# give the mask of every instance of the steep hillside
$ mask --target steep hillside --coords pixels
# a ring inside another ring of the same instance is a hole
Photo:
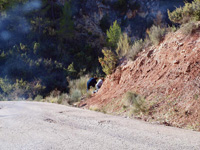
[[[107,77],[100,91],[85,102],[81,104],[88,108],[93,108],[105,111],[109,113],[115,113],[126,114],[127,109],[122,110],[121,107],[123,107],[120,102],[123,98],[124,94],[129,91],[135,92],[145,97],[145,100],[148,104],[150,106],[147,114],[141,114],[136,116],[148,121],[156,121],[156,122],[179,127],[191,128],[200,131],[200,27],[191,35],[184,36],[180,30],[174,33],[171,33],[166,36],[163,42],[156,47],[151,47],[140,53],[135,61],[124,61],[116,70],[113,74]],[[105,107],[109,105],[113,107]]]

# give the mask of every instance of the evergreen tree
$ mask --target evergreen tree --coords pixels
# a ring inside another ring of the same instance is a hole
[[[108,41],[109,43],[112,48],[116,48],[118,42],[122,33],[121,32],[121,28],[118,24],[116,20],[113,24],[113,27],[112,25],[108,31],[107,29],[107,33]]]
[[[59,35],[63,38],[67,39],[73,37],[74,23],[71,16],[72,16],[71,8],[70,4],[71,3],[66,1],[64,5],[63,11],[63,15],[61,17],[60,22],[60,26]]]

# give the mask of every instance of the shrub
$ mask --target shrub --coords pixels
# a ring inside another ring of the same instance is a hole
[[[69,103],[69,99],[70,99],[68,94],[62,94],[58,96],[57,104],[58,102],[58,104],[62,104],[67,105]]]
[[[72,101],[73,102],[78,102],[80,99],[82,95],[81,96],[81,91],[77,89],[72,89],[70,93],[70,98]]]
[[[131,108],[131,111],[136,115],[147,112],[147,107],[145,101],[145,99],[137,94],[132,92],[127,92],[124,97],[123,100],[123,104],[125,108]]]
[[[34,99],[34,101],[41,101],[43,98],[43,96],[39,95],[37,95]]]
[[[107,29],[107,33],[108,41],[111,47],[114,48],[116,47],[121,35],[121,29],[116,20],[113,24],[113,27],[112,25],[108,31]]]
[[[86,76],[83,76],[78,79],[74,80],[70,80],[69,83],[69,87],[70,91],[76,89],[78,89],[81,93],[81,95],[84,95],[86,93],[87,85],[87,81],[90,79]]]
[[[102,67],[104,72],[108,75],[111,74],[116,67],[118,60],[117,55],[116,57],[115,53],[110,50],[104,50],[103,48],[102,53],[104,54],[104,58],[99,58],[99,61]]]
[[[176,32],[178,29],[179,28],[174,25],[171,26],[168,26],[167,31],[168,32]]]
[[[14,82],[10,82],[12,81],[6,78],[0,78],[0,91],[11,100],[21,97],[27,98],[30,97],[34,96],[38,94],[43,90],[45,89],[45,87],[41,85],[42,84],[38,81],[28,82],[21,79],[21,80],[16,79],[16,81]]]
[[[77,72],[74,67],[74,63],[73,62],[68,66],[67,71],[68,75],[71,77],[75,76],[77,73]]]
[[[166,30],[165,29],[158,26],[153,25],[150,29],[148,33],[149,37],[151,41],[154,45],[158,45],[159,44],[162,39],[163,41],[164,34],[165,36]]]
[[[192,20],[194,20],[199,21],[200,19],[200,0],[195,0],[191,3],[187,2],[185,2],[185,6],[178,8],[177,7],[174,11],[170,12],[168,9],[168,14],[169,18],[172,22],[181,24],[186,23]]]
[[[144,41],[141,39],[142,40],[138,40],[134,42],[130,51],[128,54],[128,57],[132,60],[134,60],[137,54],[143,49],[144,45]]]
[[[198,28],[198,24],[197,26],[194,22],[188,22],[190,23],[183,24],[180,29],[183,34],[185,35],[189,35],[195,30]]]
[[[70,90],[68,98],[68,103],[71,103],[79,101],[82,96],[86,94],[87,94],[87,82],[89,79],[89,77],[87,76],[83,76],[78,79],[72,80],[68,80],[69,84],[69,86],[68,86]]]
[[[121,57],[127,55],[128,51],[129,53],[130,47],[129,41],[130,41],[128,36],[127,33],[125,33],[121,35],[118,44],[117,42],[117,47],[116,52],[120,58]]]

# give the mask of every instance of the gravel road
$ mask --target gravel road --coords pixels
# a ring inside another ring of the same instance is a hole
[[[200,132],[196,132],[175,128],[158,125],[154,125],[137,120],[128,119],[116,116],[111,116],[96,112],[54,104],[34,102],[25,102],[21,101],[19,102],[0,102],[0,150],[200,150]]]

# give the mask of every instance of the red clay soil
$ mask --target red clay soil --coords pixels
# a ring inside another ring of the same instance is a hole
[[[82,103],[88,108],[95,105],[95,107],[101,108],[111,103],[113,99],[121,99],[124,94],[129,91],[132,91],[144,96],[147,101],[155,103],[153,112],[147,116],[146,120],[156,120],[156,121],[179,127],[191,128],[200,131],[200,27],[191,35],[186,36],[182,34],[180,30],[174,33],[171,33],[167,35],[162,43],[158,46],[149,48],[140,53],[138,57],[135,61],[130,61],[122,63],[113,74],[107,77],[98,93],[94,94],[91,98]]]

